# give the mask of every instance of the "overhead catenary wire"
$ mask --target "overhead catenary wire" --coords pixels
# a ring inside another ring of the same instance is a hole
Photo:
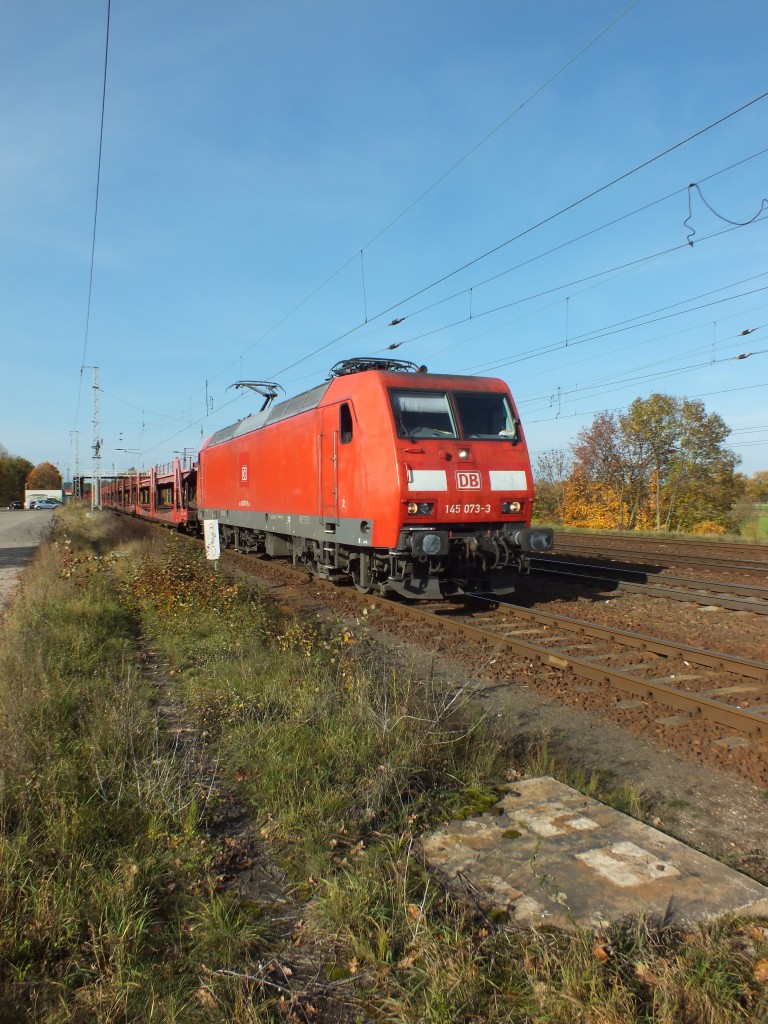
[[[612,348],[611,355],[615,355],[629,350],[663,341],[696,331],[700,331],[711,326],[711,322],[707,320],[691,324],[677,330],[634,341],[624,346]],[[738,318],[743,321],[750,313],[763,312],[767,307],[765,303],[757,306],[752,306],[720,318],[719,323]],[[552,375],[552,368],[548,366],[525,376],[516,375],[517,387],[522,382],[546,375],[550,379]],[[574,366],[604,358],[604,353],[594,353],[575,360],[570,361],[567,372],[571,372]],[[649,366],[683,357],[702,350],[700,343],[695,349],[689,349],[646,365]],[[735,335],[718,339],[717,345],[722,345],[742,336],[742,331]]]
[[[473,283],[469,288],[470,293],[486,284],[493,282],[514,271],[530,265],[538,260],[562,250],[599,232],[622,222],[635,215],[646,211],[670,199],[683,194],[687,191],[688,186],[678,189],[617,217],[553,247],[535,255],[484,280]],[[474,312],[474,306],[470,306],[470,315],[398,342],[387,345],[375,351],[382,353],[400,348],[404,345],[430,337],[442,331],[448,330],[486,314]],[[432,309],[465,295],[468,289],[465,287],[460,290],[393,320],[389,326],[398,325]],[[768,153],[768,146],[715,171],[700,179],[702,183],[713,179]],[[443,352],[469,343],[474,339],[507,326],[517,320],[507,322],[481,334],[466,338],[439,351]],[[679,245],[635,261],[639,263],[677,251],[687,249],[687,243],[680,243]],[[730,229],[725,229],[700,237],[699,243],[712,239],[726,233]],[[314,351],[310,356],[330,347],[335,341],[342,340],[357,329],[357,328]],[[386,326],[380,325],[364,336],[370,337],[386,330]],[[527,317],[550,307],[550,306],[541,307],[524,315]],[[300,360],[280,372],[286,372],[305,360]],[[491,314],[506,307],[502,306],[487,311]],[[632,269],[632,263],[620,265],[624,268]],[[295,378],[287,383],[294,383],[305,378]],[[510,305],[519,304],[527,300],[523,298]],[[752,218],[746,226],[755,222],[756,218]],[[601,273],[608,274],[613,271],[607,270]],[[358,327],[371,325],[367,323]],[[568,286],[563,284],[560,289]],[[549,291],[559,290],[554,288]],[[586,290],[582,289],[579,294]]]
[[[368,324],[392,314],[409,302],[504,249],[508,246],[601,194],[697,139],[768,97],[767,90],[683,139],[650,157],[602,185],[538,221],[490,249],[464,263],[369,317]],[[269,376],[276,377],[345,339],[366,325],[359,323],[280,370],[270,371]]]
[[[371,239],[365,246],[368,247],[380,238],[478,150],[524,109],[534,99],[558,78],[626,15],[636,6],[639,0],[634,0],[617,15],[617,16],[542,84],[538,87],[495,127],[456,161],[414,200]]]
[[[675,190],[585,232],[488,277],[469,286],[470,290],[476,290],[505,276],[594,235],[689,191],[694,186],[688,185]],[[431,310],[464,294],[469,289],[465,287],[460,290],[418,309],[397,318],[396,325],[412,319],[416,316]],[[758,152],[734,162],[701,179],[701,183],[711,180],[750,161],[768,153],[768,146]],[[744,222],[726,221],[736,227],[748,226],[756,221],[764,211],[766,201],[755,216]],[[698,241],[706,240],[714,235],[707,235]],[[687,242],[675,248],[684,248]]]
[[[508,245],[546,223],[550,222],[564,213],[606,190],[615,184],[626,179],[635,173],[699,137],[766,98],[768,90],[664,150],[616,178],[572,203],[479,257],[473,260],[435,282],[421,289],[405,299],[372,316],[360,322],[308,353],[279,370],[269,372],[269,377],[278,377],[355,334],[362,328],[370,325],[390,314],[399,306],[456,274]],[[765,153],[765,149],[729,165],[706,177],[702,181],[740,165]],[[209,417],[207,415],[191,422],[189,427],[196,426]],[[359,252],[348,260],[346,265],[359,257]],[[219,408],[217,412],[233,403],[229,402]],[[670,197],[686,190],[678,189]],[[647,205],[652,206],[668,196]],[[451,326],[455,326],[462,321],[456,321]],[[479,314],[473,314],[474,319]]]
[[[692,183],[687,187],[689,213],[684,223],[687,228],[693,216],[692,205],[692,193],[696,191],[706,208],[717,218],[731,225],[741,227],[746,226],[756,221],[768,207],[768,199],[763,198],[757,212],[746,220],[736,220],[728,218],[714,209],[704,196],[699,183]],[[688,244],[693,248],[696,231],[691,226],[687,238]]]
[[[623,389],[628,386],[669,377],[699,369],[708,368],[717,365],[746,359],[752,357],[767,354],[768,347],[754,351],[721,357],[715,360],[707,360],[672,369],[663,370],[653,373],[630,377],[617,378],[611,382],[612,387],[605,387],[606,381],[598,382],[592,385],[583,384],[570,390],[563,390],[558,393],[562,401],[574,397],[592,398],[602,394],[609,394],[615,391]],[[518,400],[519,406],[530,403]],[[536,398],[537,403],[545,400],[541,398]],[[626,373],[634,373],[632,369]]]
[[[400,302],[382,311],[378,316],[386,316],[395,310],[399,304],[403,304],[424,293],[501,250],[507,246],[549,223],[644,169],[740,113],[768,96],[768,90],[747,103],[652,157],[550,215],[544,218],[503,242],[415,292]]]
[[[588,42],[570,58],[554,73],[532,92],[479,141],[469,148],[414,199],[370,238],[359,250],[349,257],[274,324],[236,357],[228,366],[247,355],[339,275],[344,270],[376,242],[409,213],[456,170],[522,111],[529,104],[591,48],[638,4],[641,0],[632,0],[629,4]],[[210,379],[216,379],[227,369],[226,365],[216,376]],[[364,323],[368,322],[367,315]]]
[[[569,348],[624,332],[711,307],[768,290],[768,285],[738,293],[738,294],[673,312],[666,312],[686,302],[693,302],[729,288],[738,286],[765,276],[768,270],[760,273],[680,301],[597,329],[569,339]],[[542,347],[489,363],[464,369],[466,372],[485,373],[544,354],[548,354],[559,349],[565,348],[564,341],[556,341]]]
[[[91,238],[91,246],[86,318],[82,356],[80,362],[79,380],[73,430],[77,428],[82,390],[83,371],[86,367],[86,362],[90,325],[98,218],[102,160],[105,118],[107,78],[109,50],[110,24],[111,0],[107,1],[105,40],[100,122],[94,210]]]
[[[612,333],[616,333],[658,322],[677,316],[683,315],[739,298],[768,290],[768,285],[730,296],[663,316],[656,317],[655,314],[669,309],[684,302],[697,300],[720,291],[766,276],[766,271],[692,297],[677,303],[664,307],[605,328],[598,328],[596,332],[570,339],[569,345],[574,347],[588,341],[606,337]],[[562,347],[562,342],[556,342],[542,349],[538,349],[505,361],[500,364],[483,368],[484,372],[552,351]],[[203,416],[199,417],[150,448],[147,453],[160,449],[192,427],[199,426],[211,417],[208,412]],[[241,396],[237,396],[217,409],[217,413],[234,404]],[[631,321],[640,320],[642,316],[652,316],[652,319],[636,323]]]
[[[466,323],[471,319],[476,320],[525,303],[559,291],[612,274],[623,273],[636,267],[650,262],[656,259],[687,249],[686,243],[648,255],[627,263],[612,267],[580,279],[555,286],[545,291],[522,297],[480,313],[476,313],[471,318],[465,315],[460,318],[404,340],[399,346],[422,340]],[[541,347],[521,353],[512,360],[495,361],[486,364],[462,368],[462,372],[475,373],[497,368],[539,354],[547,354],[560,348],[581,343],[585,340],[591,340],[590,335],[595,332],[587,332],[587,334],[574,336],[567,339],[567,343],[563,341],[550,342]],[[701,241],[709,240],[736,229],[732,228],[726,228],[702,237]],[[712,290],[697,297],[702,297],[736,285],[732,283]],[[525,316],[532,315],[546,308],[551,308],[553,302],[544,307],[539,307]],[[470,338],[452,347],[456,347],[460,344],[467,344],[474,339]],[[676,303],[655,312],[671,308],[681,303]],[[494,332],[509,324],[493,327]],[[392,345],[378,351],[383,352],[390,350]],[[754,277],[744,279],[746,281],[753,280]],[[617,326],[629,321],[622,321]],[[755,277],[764,276],[760,274]],[[597,335],[602,337],[607,335]]]
[[[577,202],[564,209],[569,209],[581,202],[603,191],[619,181],[623,180],[631,174],[642,168],[647,166],[655,160],[669,153],[695,138],[697,138],[705,132],[720,124],[724,121],[764,98],[768,93],[765,93],[743,105],[736,110],[712,123],[704,128],[678,143],[674,146],[670,147],[649,160],[645,161],[641,164],[617,178],[591,193]],[[277,372],[282,373],[307,360],[313,355],[331,346],[344,338],[348,337],[361,328],[365,324],[359,324],[349,330],[308,355],[290,365],[283,370]],[[368,323],[375,319],[380,318],[389,313],[395,307],[391,307],[383,311],[373,318],[367,318]],[[558,211],[558,213],[552,215],[539,223],[546,223],[558,216],[562,211]],[[193,422],[190,426],[196,425],[209,417],[207,416]],[[512,239],[507,240],[502,246],[508,244],[512,241],[521,236],[519,235]],[[533,225],[528,230],[527,228],[525,234],[534,229],[537,225]],[[226,405],[219,408],[217,414],[223,408],[233,403],[226,403]],[[484,257],[480,257],[476,260],[470,261],[473,263]],[[499,246],[490,252],[498,251]],[[477,314],[473,312],[473,317],[476,318]],[[420,294],[423,289],[418,293],[413,294]],[[446,279],[442,277],[441,281]]]
[[[598,415],[602,413],[619,413],[627,410],[629,405],[615,406],[617,407],[595,409],[580,412],[566,413],[558,417],[545,417],[537,419],[526,419],[526,426],[548,422],[552,422],[556,419],[578,418]],[[699,399],[760,389],[768,387],[768,381],[767,383],[744,385],[733,388],[723,389],[707,392],[686,396],[690,399]]]
[[[568,386],[561,385],[561,394],[566,397],[570,394],[582,394],[591,389],[601,386],[609,381],[614,382],[616,378],[614,372],[592,380],[570,382]],[[638,372],[667,364],[701,353],[701,345],[670,356],[637,366],[629,368],[623,372]],[[518,405],[533,405],[550,400],[552,390],[550,386],[545,392],[522,399],[518,398]],[[721,344],[727,347],[742,346],[743,331],[729,338],[722,339]],[[695,330],[700,330],[702,325],[698,324],[675,333],[688,333]],[[714,365],[718,359],[710,358],[700,366]],[[756,331],[763,329],[768,325],[763,324],[752,330]],[[649,340],[655,342],[661,339],[657,337]],[[648,344],[647,338],[642,344]],[[521,386],[518,378],[517,387]]]

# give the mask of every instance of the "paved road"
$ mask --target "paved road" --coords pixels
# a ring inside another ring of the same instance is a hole
[[[23,570],[34,554],[38,546],[47,536],[49,532],[53,513],[45,510],[17,511],[0,510],[0,608],[6,604],[19,579]]]

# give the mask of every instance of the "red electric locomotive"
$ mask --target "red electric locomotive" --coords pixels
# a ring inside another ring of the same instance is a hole
[[[523,432],[508,388],[502,380],[428,373],[425,368],[398,360],[363,358],[338,363],[325,382],[296,397],[272,405],[276,386],[268,385],[266,408],[211,436],[199,454],[198,489],[199,518],[217,521],[222,545],[287,557],[334,582],[349,578],[363,591],[430,599],[461,593],[511,593],[532,552],[549,551],[553,543],[552,530],[530,528],[533,494],[531,468]]]

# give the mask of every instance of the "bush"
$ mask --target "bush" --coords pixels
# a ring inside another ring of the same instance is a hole
[[[710,520],[697,523],[691,528],[690,533],[697,535],[724,535],[726,531],[725,527]]]

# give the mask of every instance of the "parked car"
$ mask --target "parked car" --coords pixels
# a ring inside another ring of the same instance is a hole
[[[23,510],[23,501],[16,500],[11,502],[10,506],[10,510]]]
[[[60,507],[60,503],[50,499],[43,499],[30,504],[30,507],[34,507],[35,509],[52,510]]]

